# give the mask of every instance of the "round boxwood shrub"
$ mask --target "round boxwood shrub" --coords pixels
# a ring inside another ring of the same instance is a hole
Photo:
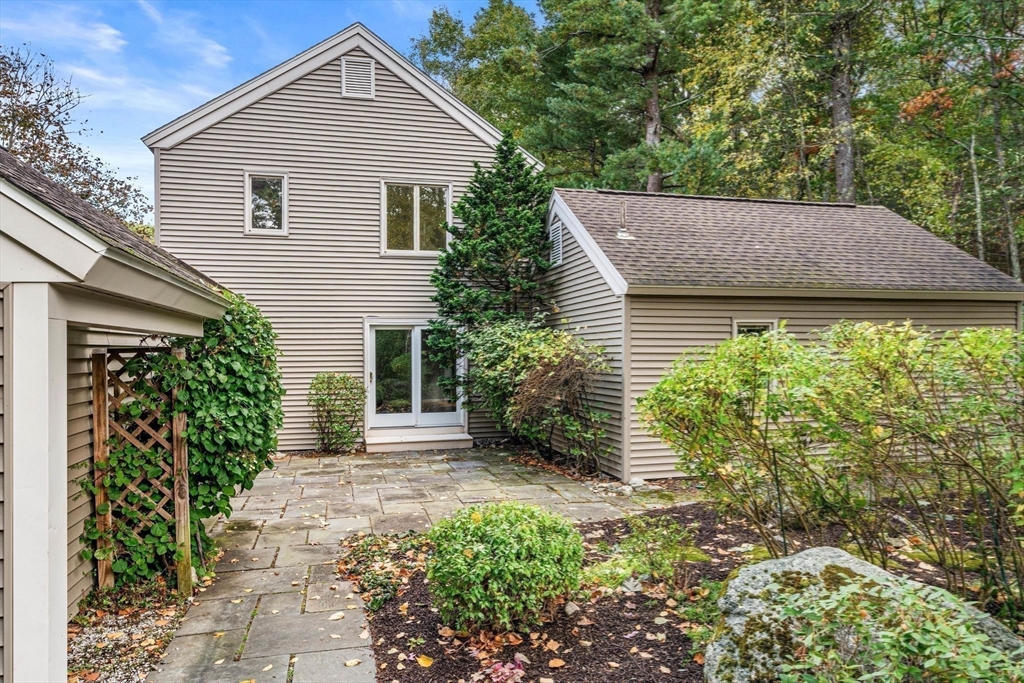
[[[512,501],[465,508],[442,520],[429,533],[435,548],[427,562],[427,575],[432,596],[443,622],[459,630],[482,628],[505,631],[537,623],[543,611],[555,600],[577,589],[581,580],[583,553],[582,537],[569,521],[536,507]]]

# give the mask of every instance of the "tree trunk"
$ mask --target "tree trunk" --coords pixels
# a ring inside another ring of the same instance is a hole
[[[836,141],[834,160],[838,201],[852,203],[856,202],[856,195],[854,181],[854,133],[852,113],[852,81],[850,71],[850,61],[854,16],[849,13],[843,13],[836,17],[831,27],[832,33],[832,49],[834,61],[831,77],[831,94],[832,126]]]
[[[979,260],[985,261],[984,242],[982,201],[980,183],[977,166],[975,152],[975,135],[972,135],[969,150],[969,158],[972,175],[974,190],[976,221],[976,236],[978,255]]]
[[[645,86],[649,92],[645,105],[645,143],[652,148],[657,148],[660,144],[662,123],[661,118],[659,92],[659,57],[660,41],[647,46],[647,61],[642,70],[641,75]],[[654,170],[648,174],[647,185],[647,192],[661,192],[663,188],[663,174],[658,170]],[[660,0],[648,0],[646,10],[649,18],[657,21],[660,17]]]
[[[1010,199],[1006,191],[1006,165],[1002,135],[1002,111],[998,90],[993,88],[993,139],[996,156],[998,175],[998,193],[1001,200],[1004,213],[1011,274],[1018,281],[1022,280],[1019,249],[1014,228],[1013,212]]]

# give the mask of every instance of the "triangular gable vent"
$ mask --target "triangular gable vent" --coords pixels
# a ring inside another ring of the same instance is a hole
[[[343,57],[341,61],[341,88],[343,97],[370,99],[374,99],[374,60],[367,58]]]

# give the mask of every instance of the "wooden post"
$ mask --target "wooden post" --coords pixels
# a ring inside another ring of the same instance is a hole
[[[172,422],[172,439],[174,480],[173,484],[175,517],[176,542],[181,558],[177,563],[177,587],[179,595],[191,596],[193,591],[192,574],[188,468],[188,460],[187,443],[185,438],[186,422],[186,414],[182,412],[174,415]],[[184,361],[185,351],[181,348],[174,348],[171,352],[174,357]],[[171,392],[172,411],[177,398],[177,386]]]
[[[97,528],[102,534],[106,534],[112,526],[112,519],[108,491],[102,482],[107,470],[94,465],[108,462],[108,443],[109,433],[107,355],[105,350],[94,350],[92,354],[92,376],[94,484],[97,488],[95,499]],[[97,559],[98,585],[101,589],[114,587],[114,578],[110,556]],[[112,547],[110,541],[102,535],[97,541],[97,550],[106,550]]]

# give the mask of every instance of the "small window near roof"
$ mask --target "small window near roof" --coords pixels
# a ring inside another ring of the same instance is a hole
[[[563,246],[562,239],[563,229],[561,221],[555,220],[551,225],[549,231],[550,253],[549,261],[552,267],[562,264],[562,252]]]
[[[385,183],[383,195],[383,243],[385,252],[437,253],[447,245],[447,224],[449,220],[449,187],[444,185]]]
[[[734,321],[734,337],[747,336],[759,336],[770,332],[774,330],[776,326],[775,321]]]
[[[374,60],[366,58],[344,57],[341,60],[341,88],[343,97],[350,98],[374,99]]]
[[[246,216],[245,227],[247,233],[287,235],[287,174],[280,174],[247,172],[245,176],[246,186]]]

